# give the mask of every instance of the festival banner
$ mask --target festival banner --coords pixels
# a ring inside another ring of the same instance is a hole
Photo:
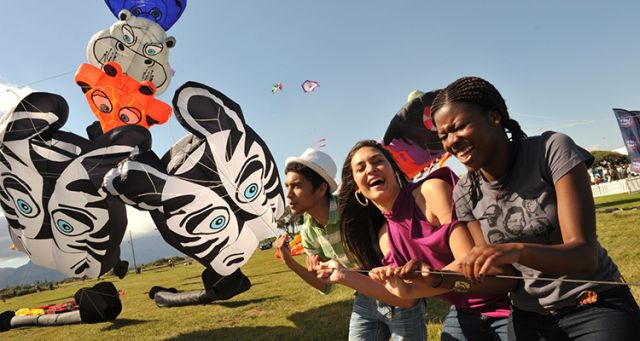
[[[614,108],[613,110],[620,128],[623,140],[628,152],[630,162],[631,170],[636,173],[640,173],[640,111],[629,111],[622,109],[618,109]]]

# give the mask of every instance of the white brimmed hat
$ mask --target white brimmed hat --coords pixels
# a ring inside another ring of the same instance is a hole
[[[290,163],[294,162],[299,163],[311,169],[323,178],[329,185],[330,192],[335,192],[338,186],[334,178],[336,176],[337,168],[335,163],[329,155],[321,151],[309,147],[300,157],[290,157],[285,160],[285,169]]]

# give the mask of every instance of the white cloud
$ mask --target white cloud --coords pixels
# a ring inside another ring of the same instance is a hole
[[[589,151],[602,150],[601,146],[599,144],[595,144],[590,146],[586,149]]]
[[[0,114],[4,114],[13,109],[17,103],[29,93],[33,92],[33,90],[27,86],[23,87],[19,87],[7,84],[0,84]]]
[[[130,206],[127,206],[127,218],[128,220],[127,231],[131,231],[134,238],[155,233],[156,227],[153,221],[150,216],[149,212],[136,209]]]

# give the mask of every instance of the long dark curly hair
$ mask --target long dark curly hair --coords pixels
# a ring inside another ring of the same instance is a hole
[[[348,256],[352,262],[356,264],[362,269],[370,269],[380,265],[383,257],[379,247],[378,234],[385,218],[378,208],[370,200],[365,207],[356,201],[355,194],[357,187],[354,178],[351,163],[354,154],[363,147],[373,147],[382,153],[390,163],[401,186],[406,186],[407,180],[390,153],[374,140],[363,140],[356,143],[347,155],[342,168],[342,180],[339,195],[341,224],[340,228],[341,240]]]
[[[462,103],[474,105],[483,109],[484,114],[488,115],[490,111],[496,111],[501,117],[500,123],[511,144],[509,161],[511,166],[515,159],[523,141],[527,136],[521,129],[519,123],[515,120],[509,117],[507,106],[502,96],[496,88],[490,82],[478,77],[463,77],[453,82],[437,95],[433,102],[431,107],[432,121],[435,125],[434,115],[445,105],[449,103]],[[478,170],[468,172],[471,183],[469,194],[474,207],[482,197],[480,189],[480,174]],[[508,171],[503,184],[503,188],[506,188],[509,180],[509,173]]]

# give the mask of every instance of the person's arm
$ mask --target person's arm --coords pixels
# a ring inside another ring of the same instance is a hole
[[[416,299],[403,299],[393,294],[385,288],[384,284],[377,282],[365,275],[357,272],[344,269],[337,261],[332,260],[327,262],[321,262],[316,268],[319,277],[328,282],[341,284],[349,287],[359,292],[364,295],[383,302],[387,304],[403,308],[409,308],[415,305]]]
[[[467,256],[463,262],[464,274],[471,279],[478,280],[492,267],[496,265],[518,263],[533,268],[542,272],[561,275],[572,275],[589,274],[595,272],[598,266],[596,246],[595,219],[595,209],[585,163],[580,163],[563,176],[555,183],[558,217],[563,243],[554,245],[549,245],[526,243],[510,243],[480,246],[476,246]]]
[[[285,233],[277,238],[274,244],[275,248],[280,251],[282,259],[286,266],[298,275],[303,280],[313,287],[322,292],[326,292],[329,284],[326,283],[320,280],[313,269],[309,270],[308,266],[312,266],[313,263],[317,263],[317,256],[313,256],[307,255],[307,267],[304,266],[296,261],[293,256],[291,256],[287,240],[289,235]]]
[[[392,279],[387,286],[392,286],[395,282],[398,288],[393,292],[403,297],[430,297],[440,295],[453,289],[457,281],[465,281],[463,277],[456,275],[446,275],[432,274],[428,272],[429,265],[417,262],[415,266],[410,264],[392,272],[388,271],[378,277],[397,276],[413,285],[413,289],[404,287],[401,282]],[[452,209],[452,185],[440,179],[429,179],[422,184],[419,191],[414,191],[414,197],[418,205],[423,208],[425,216],[431,224],[443,225],[452,223],[453,214]],[[435,269],[461,273],[461,262],[473,248],[476,238],[480,244],[485,244],[479,225],[473,227],[474,231],[472,234],[461,221],[456,223],[451,229],[448,242],[454,261],[441,269]],[[482,294],[502,294],[514,289],[517,280],[490,278],[483,282],[469,285],[468,292]],[[513,274],[512,269],[504,266],[491,268],[488,274]]]

